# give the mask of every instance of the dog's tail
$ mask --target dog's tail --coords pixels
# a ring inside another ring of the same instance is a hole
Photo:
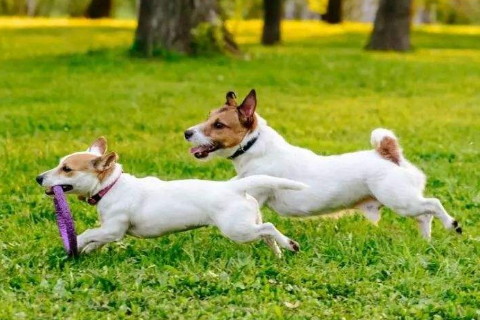
[[[276,190],[280,189],[291,190],[300,190],[304,189],[308,187],[306,184],[299,182],[287,179],[274,177],[266,175],[255,175],[247,177],[236,180],[231,180],[231,182],[235,188],[240,192],[246,192],[253,189],[260,189],[260,191],[265,190]]]
[[[394,163],[400,165],[403,159],[402,150],[398,142],[397,138],[392,131],[382,128],[378,128],[373,130],[371,134],[371,143],[377,152],[381,157]]]

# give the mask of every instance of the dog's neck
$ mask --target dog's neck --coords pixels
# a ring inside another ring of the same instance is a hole
[[[248,133],[243,139],[240,145],[243,146],[256,137],[258,138],[253,145],[242,155],[232,160],[234,164],[237,174],[241,176],[253,168],[255,168],[257,164],[267,157],[279,150],[286,144],[288,144],[274,129],[267,125],[267,123],[264,119],[257,115],[258,125],[256,129]]]
[[[122,167],[121,165],[116,163],[114,168],[110,174],[104,179],[94,186],[90,192],[89,197],[99,193],[102,190],[113,184],[118,184],[120,179],[119,178],[122,174]]]

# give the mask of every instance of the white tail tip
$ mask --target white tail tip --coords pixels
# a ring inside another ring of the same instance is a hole
[[[390,130],[382,128],[377,128],[372,131],[371,136],[371,146],[375,148],[379,146],[382,140],[386,137],[393,138],[391,139],[398,140],[394,133]]]

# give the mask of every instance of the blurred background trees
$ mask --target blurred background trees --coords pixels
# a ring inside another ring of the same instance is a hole
[[[138,22],[133,49],[143,56],[161,55],[171,51],[186,54],[203,54],[223,52],[236,52],[238,49],[230,34],[224,24],[222,11],[216,0],[203,0],[199,1],[185,0],[141,0],[138,17]]]
[[[87,7],[85,13],[85,17],[87,18],[96,19],[103,18],[107,18],[111,17],[112,11],[112,7],[113,3],[112,0],[91,0],[90,4]]]
[[[374,22],[374,28],[366,49],[405,51],[410,49],[410,24],[444,23],[449,24],[480,24],[480,0],[297,0],[107,0],[0,0],[0,15],[59,17],[60,16],[83,17],[91,19],[106,18],[118,18],[139,19],[133,46],[134,51],[146,57],[173,51],[185,54],[193,54],[238,52],[238,48],[233,38],[225,26],[225,20],[260,19],[264,21],[262,36],[259,40],[265,45],[273,45],[281,42],[281,23],[283,19],[310,20],[320,20],[334,24],[346,21]]]
[[[136,1],[132,0],[0,0],[0,15],[13,16],[51,17],[67,17],[65,16],[76,17],[89,16],[87,11],[91,9],[93,14],[100,11],[105,12],[105,8],[109,9],[109,16],[115,18],[134,18],[136,15]],[[97,18],[96,16],[91,18]]]
[[[110,3],[110,16],[114,18],[136,18],[140,0],[0,0],[0,15],[31,16],[43,16],[47,17],[70,16],[78,17],[86,15],[88,8],[98,4]],[[321,19],[321,13],[326,21],[330,21],[335,8],[341,3],[341,11],[337,11],[345,21],[352,21],[373,22],[379,0],[280,0],[283,4],[282,19]],[[412,18],[414,23],[476,24],[480,24],[480,0],[416,0],[413,4],[413,14]],[[238,19],[263,19],[264,0],[218,0],[228,17]],[[325,12],[326,5],[330,6],[332,9]]]
[[[342,21],[343,12],[342,7],[342,0],[329,0],[324,14],[322,14],[322,20],[326,21],[328,23],[334,24],[341,23]]]
[[[281,21],[283,13],[283,0],[263,0],[264,17],[264,21],[262,35],[262,44],[267,45],[272,45],[278,43],[281,39]]]
[[[380,0],[374,23],[374,28],[366,48],[372,50],[383,50],[406,51],[411,49],[410,38],[410,30],[412,7],[412,0]]]

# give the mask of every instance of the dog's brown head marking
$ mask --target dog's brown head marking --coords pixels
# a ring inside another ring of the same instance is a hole
[[[92,143],[92,145],[87,149],[88,153],[75,153],[64,158],[58,167],[57,172],[60,175],[68,177],[73,177],[78,172],[89,172],[97,175],[100,181],[102,181],[114,170],[114,165],[118,159],[118,155],[114,152],[106,153],[107,147],[107,142],[104,137],[100,137]]]
[[[221,149],[228,149],[238,146],[247,135],[249,133],[255,130],[257,126],[257,119],[255,113],[257,103],[255,90],[253,88],[240,105],[237,104],[235,92],[231,91],[227,92],[225,102],[221,107],[210,112],[206,121],[192,127],[184,132],[185,138],[196,146],[189,150],[198,159],[206,158],[209,154]]]
[[[44,172],[36,177],[36,181],[42,186],[46,188],[46,193],[49,195],[53,194],[52,186],[62,186],[63,192],[71,192],[82,196],[87,195],[101,182],[111,175],[115,171],[117,167],[116,163],[118,159],[118,155],[114,152],[106,152],[107,148],[106,138],[100,137],[90,146],[86,152],[79,152],[73,153],[62,158],[57,166],[50,170]]]
[[[233,147],[241,143],[242,140],[248,132],[253,131],[257,125],[255,116],[256,100],[255,90],[252,90],[240,105],[237,105],[235,94],[231,91],[227,93],[225,104],[220,108],[211,112],[208,119],[203,126],[203,134],[215,143],[224,148],[228,148]]]
[[[92,154],[84,153],[75,154],[65,157],[61,163],[58,168],[58,174],[67,176],[71,177],[75,175],[78,171],[90,171],[93,169],[92,165],[92,161],[94,161],[98,156]]]

